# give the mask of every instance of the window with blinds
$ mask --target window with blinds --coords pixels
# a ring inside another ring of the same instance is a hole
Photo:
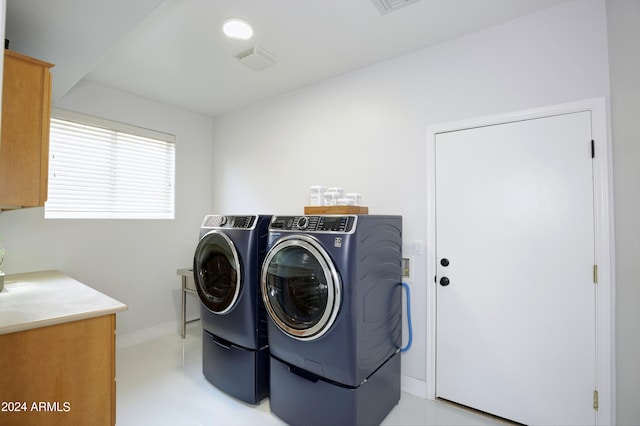
[[[48,199],[45,205],[45,218],[109,218],[132,219],[174,219],[175,140],[174,136],[146,129],[61,110],[53,110],[51,119],[48,191]]]

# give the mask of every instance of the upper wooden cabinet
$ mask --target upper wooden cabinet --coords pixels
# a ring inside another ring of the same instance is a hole
[[[47,198],[49,138],[51,99],[51,64],[5,49],[4,58],[0,155],[0,209],[11,209],[25,207],[43,206]]]

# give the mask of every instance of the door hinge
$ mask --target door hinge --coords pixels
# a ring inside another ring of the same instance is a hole
[[[593,409],[597,411],[599,407],[598,395],[598,391],[596,390],[594,390],[593,397]]]
[[[593,283],[596,284],[598,283],[598,267],[597,265],[593,265]]]
[[[591,158],[595,158],[595,144],[594,140],[591,140]]]

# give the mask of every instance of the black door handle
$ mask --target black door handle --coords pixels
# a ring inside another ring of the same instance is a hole
[[[445,287],[449,285],[450,284],[450,280],[446,277],[442,277],[440,280],[440,285]]]
[[[441,258],[440,264],[444,267],[450,266],[449,265],[450,263],[448,259],[447,258],[443,258],[442,260]]]

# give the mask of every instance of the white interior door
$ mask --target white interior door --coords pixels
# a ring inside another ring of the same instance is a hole
[[[587,111],[438,134],[435,139],[436,165],[436,255],[437,259],[436,374],[436,396],[525,424],[595,424],[593,398],[596,387],[595,322],[593,176],[590,148],[591,134],[591,113]]]

